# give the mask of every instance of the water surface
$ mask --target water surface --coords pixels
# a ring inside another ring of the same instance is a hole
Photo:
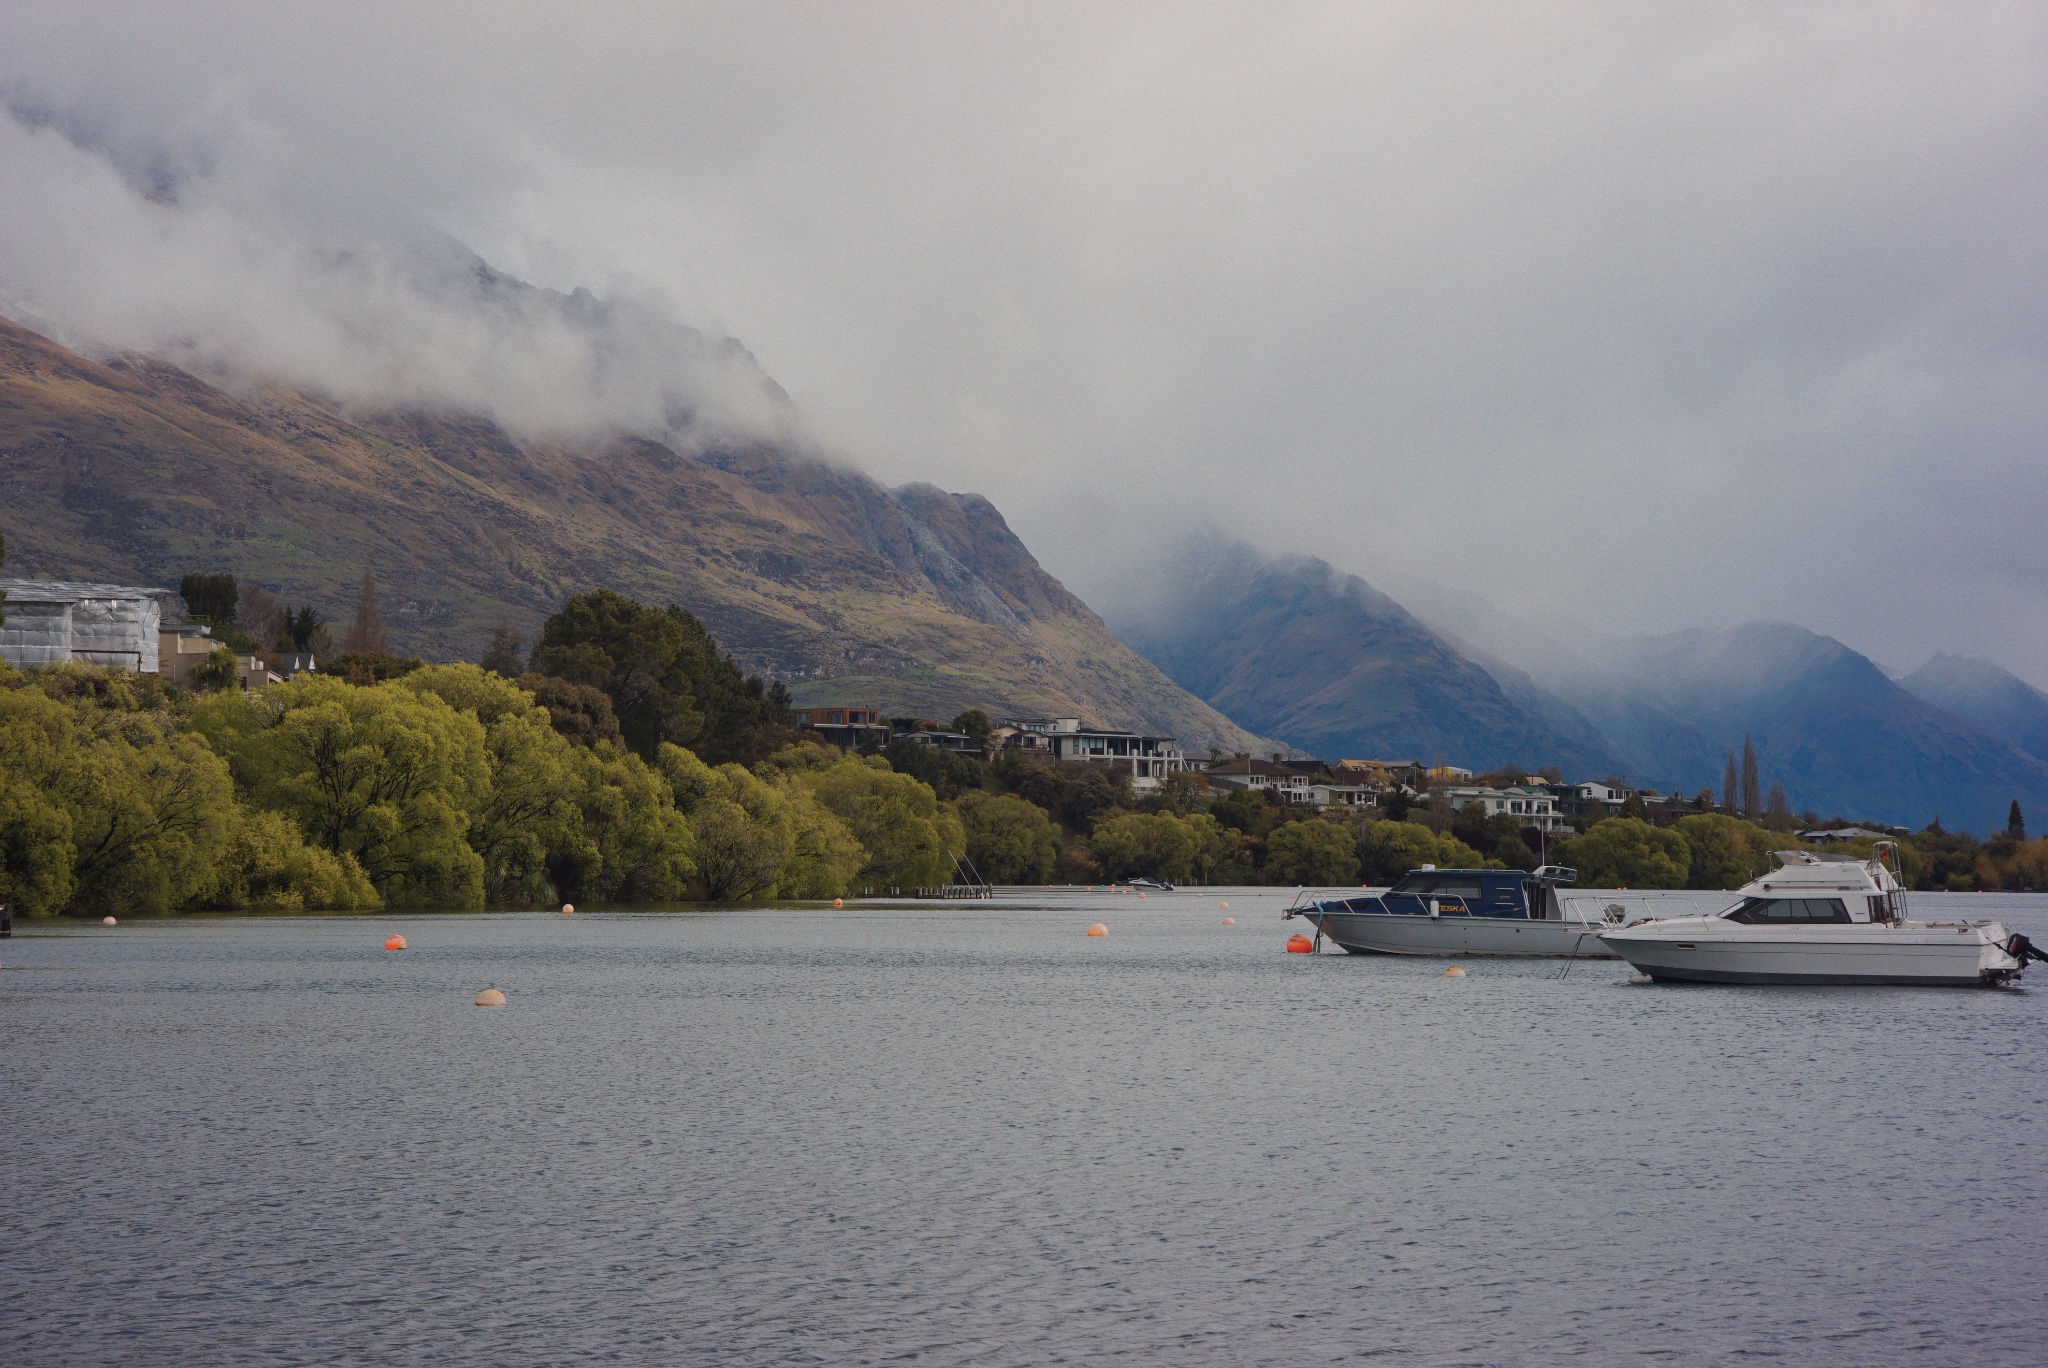
[[[1047,894],[978,905],[505,915],[191,919],[98,927],[31,925],[1,948],[0,1361],[11,1363],[1090,1363],[1555,1362],[2032,1363],[2047,1357],[2048,1179],[2048,972],[2011,991],[1639,986],[1617,962],[1471,961],[1461,981],[1438,961],[1281,954],[1283,895],[1246,890],[1166,896]],[[1919,897],[1915,914],[1997,916],[2048,941],[2048,898]],[[485,985],[509,994],[501,1011],[470,1005]]]

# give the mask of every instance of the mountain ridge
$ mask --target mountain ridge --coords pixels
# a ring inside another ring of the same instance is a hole
[[[1559,626],[1539,630],[1476,598],[1417,584],[1413,594],[1437,629],[1469,633],[1505,658],[1525,657],[1537,680],[1584,715],[1617,750],[1628,774],[1683,789],[1721,786],[1727,755],[1751,735],[1760,751],[1764,783],[1783,782],[1794,809],[1918,825],[1936,818],[1981,832],[2003,826],[2007,803],[2016,798],[2029,808],[2048,803],[2048,765],[1970,719],[1916,696],[1862,655],[1837,640],[1791,623],[1756,622],[1730,628],[1621,636]]]
[[[1900,686],[1928,703],[1968,719],[2022,751],[2048,761],[2048,695],[1991,661],[1941,653],[1898,681]]]
[[[485,416],[414,409],[364,413],[271,383],[235,395],[168,363],[126,355],[97,362],[0,318],[0,492],[7,506],[11,573],[172,585],[185,570],[222,568],[343,621],[362,567],[376,569],[395,642],[404,649],[473,659],[500,620],[528,633],[568,595],[603,584],[654,602],[676,601],[696,614],[743,666],[784,679],[800,702],[871,702],[889,711],[947,716],[963,708],[1081,715],[1095,723],[1174,734],[1195,748],[1255,749],[1261,740],[1181,689],[1115,639],[1097,615],[1042,568],[989,500],[916,483],[889,490],[859,471],[758,441],[711,443],[699,452],[620,432],[589,446],[519,437]]]
[[[1474,765],[1563,763],[1582,771],[1605,773],[1614,762],[1602,746],[1585,744],[1589,729],[1562,704],[1542,696],[1553,717],[1569,724],[1569,735],[1515,701],[1496,678],[1388,596],[1356,576],[1343,575],[1323,560],[1301,557],[1266,558],[1247,546],[1213,542],[1188,551],[1162,580],[1169,597],[1150,616],[1123,624],[1121,636],[1189,690],[1256,729],[1324,758],[1456,759]],[[1543,691],[1523,675],[1513,686],[1533,703]]]

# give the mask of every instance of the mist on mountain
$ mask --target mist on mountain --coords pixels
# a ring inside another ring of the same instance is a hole
[[[1727,756],[1751,736],[1759,749],[1765,782],[1783,782],[1794,809],[1919,826],[1938,817],[1951,827],[1984,831],[2003,825],[2007,804],[2016,797],[2025,806],[2048,805],[2048,764],[1965,713],[1946,709],[1892,680],[1872,661],[1832,638],[1790,623],[1754,622],[1731,628],[1654,634],[1608,634],[1562,619],[1536,623],[1503,612],[1477,595],[1442,589],[1418,578],[1402,580],[1399,591],[1422,619],[1498,658],[1528,670],[1533,680],[1587,718],[1617,755],[1629,779],[1684,791],[1720,785]]]
[[[623,432],[690,452],[737,441],[764,441],[823,455],[807,441],[794,404],[741,343],[691,328],[657,297],[542,289],[494,269],[476,253],[430,226],[396,217],[295,212],[291,193],[268,178],[262,157],[234,137],[175,152],[158,143],[119,142],[88,120],[16,100],[0,118],[0,162],[9,190],[0,200],[0,312],[90,356],[151,356],[237,392],[271,381],[363,412],[408,409],[487,416],[522,438],[590,442]]]

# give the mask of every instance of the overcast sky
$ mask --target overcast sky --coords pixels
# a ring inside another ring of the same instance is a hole
[[[1942,649],[1991,657],[2048,686],[2048,10],[2038,5],[931,5],[90,4],[0,0],[0,78],[18,115],[0,122],[0,308],[76,342],[165,344],[347,373],[336,386],[438,386],[463,403],[510,403],[533,385],[494,383],[503,350],[389,299],[379,254],[440,231],[536,284],[649,300],[750,347],[821,441],[890,483],[919,479],[991,496],[1051,570],[1105,611],[1129,611],[1164,540],[1211,523],[1270,550],[1318,554],[1368,577],[1395,569],[1484,594],[1508,610],[1649,631],[1783,617],[1831,634],[1901,670]]]

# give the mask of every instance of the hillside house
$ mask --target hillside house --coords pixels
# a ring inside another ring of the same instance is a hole
[[[1405,786],[1416,793],[1425,788],[1429,767],[1417,760],[1341,759],[1330,767],[1333,776],[1346,783],[1372,783],[1378,774],[1384,774],[1393,784]]]
[[[1599,815],[1618,816],[1633,791],[1614,780],[1581,782],[1571,786],[1571,800],[1575,812],[1588,813],[1595,809],[1602,809]]]
[[[1128,770],[1135,790],[1141,794],[1156,789],[1167,776],[1185,769],[1185,758],[1174,737],[1086,727],[1076,718],[1012,718],[990,735],[1001,732],[1013,746],[1050,755],[1056,759],[1103,765]]]
[[[792,709],[792,720],[798,729],[837,747],[852,750],[878,750],[888,743],[892,729],[875,707],[840,705]]]
[[[1213,788],[1275,793],[1282,801],[1306,805],[1312,802],[1310,777],[1289,766],[1247,756],[1211,765],[1205,774]]]
[[[210,626],[202,624],[176,624],[162,627],[158,633],[160,673],[181,687],[191,687],[194,667],[208,659],[217,644],[212,638]]]
[[[921,729],[914,732],[902,734],[900,738],[913,744],[965,754],[980,755],[983,749],[970,734],[934,729]]]
[[[1454,813],[1476,804],[1489,817],[1504,814],[1546,833],[1560,830],[1567,824],[1554,795],[1546,789],[1520,786],[1498,789],[1481,786],[1451,786],[1431,790],[1432,796],[1443,795]]]

